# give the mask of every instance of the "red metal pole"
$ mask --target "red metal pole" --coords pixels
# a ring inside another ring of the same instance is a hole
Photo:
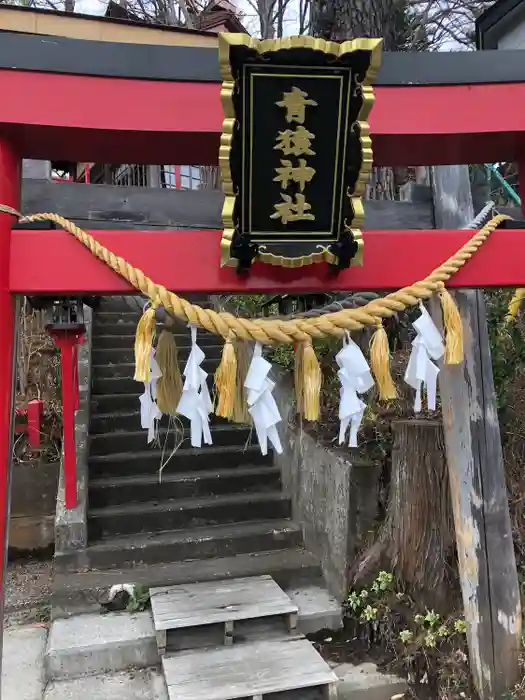
[[[68,330],[51,330],[50,333],[56,346],[60,348],[61,354],[61,379],[62,401],[63,445],[63,462],[65,493],[65,504],[67,509],[74,509],[77,504],[76,451],[75,430],[75,412],[76,408],[75,389],[75,373],[74,364],[77,354],[75,349],[81,335],[78,331]]]
[[[31,448],[36,449],[40,448],[41,442],[41,426],[43,414],[43,401],[36,399],[29,402],[27,406],[27,435],[29,444]]]
[[[0,676],[2,652],[5,571],[7,560],[9,529],[10,489],[12,461],[12,442],[14,422],[15,372],[17,337],[17,321],[16,310],[18,305],[9,290],[10,254],[12,216],[0,212],[0,545],[2,549],[0,560],[0,580],[2,584],[2,591],[0,597]],[[18,209],[20,200],[21,161],[7,140],[0,136],[0,202]]]
[[[76,458],[75,429],[74,382],[73,359],[75,354],[73,349],[76,339],[67,338],[61,345],[62,387],[62,417],[63,421],[64,461],[65,503],[67,509],[72,509],[76,507],[77,501]]]
[[[73,347],[73,358],[72,362],[73,376],[73,403],[74,411],[78,410],[80,405],[79,402],[79,391],[78,368],[78,346],[76,343]]]

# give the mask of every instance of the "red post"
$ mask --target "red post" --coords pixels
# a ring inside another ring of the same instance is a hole
[[[7,561],[9,530],[10,483],[12,461],[12,442],[14,422],[15,374],[17,331],[16,304],[9,290],[11,227],[14,220],[12,216],[0,212],[0,545],[2,552],[0,559],[0,580],[2,584],[2,591],[0,597],[0,676],[1,672],[5,572]],[[0,136],[0,203],[19,209],[20,195],[21,161],[6,139]]]
[[[73,357],[72,361],[73,377],[73,403],[74,411],[78,410],[80,406],[79,397],[79,389],[78,366],[78,346],[76,343],[73,347]]]
[[[63,461],[65,492],[65,504],[67,509],[74,509],[77,504],[76,450],[75,433],[75,412],[78,408],[78,374],[75,366],[77,361],[77,345],[82,337],[82,333],[76,330],[51,330],[50,333],[55,344],[61,350],[61,378],[62,400],[63,444]]]
[[[41,442],[41,426],[43,414],[43,400],[36,399],[29,402],[27,406],[27,435],[29,444],[32,449],[39,449]]]

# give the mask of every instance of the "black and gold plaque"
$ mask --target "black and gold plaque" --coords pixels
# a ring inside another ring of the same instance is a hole
[[[225,114],[219,159],[225,199],[223,214],[222,263],[246,271],[255,259],[271,264],[292,267],[325,261],[339,268],[362,263],[362,238],[360,230],[364,217],[361,199],[372,167],[372,150],[367,119],[374,99],[371,85],[379,67],[381,39],[359,39],[339,44],[305,36],[261,41],[242,34],[220,34],[219,39],[220,64],[223,81],[221,94]]]

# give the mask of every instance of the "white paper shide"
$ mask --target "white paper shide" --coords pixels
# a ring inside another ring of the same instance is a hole
[[[405,375],[405,380],[416,392],[414,407],[415,414],[422,410],[422,393],[424,388],[427,396],[427,406],[429,410],[436,410],[437,379],[439,372],[439,367],[431,360],[439,360],[444,354],[445,348],[442,336],[424,306],[420,303],[421,316],[413,324],[417,334],[412,344],[412,349]]]
[[[247,391],[247,397],[248,409],[253,421],[262,454],[266,455],[268,451],[268,440],[278,454],[282,454],[282,447],[276,425],[280,422],[281,418],[276,402],[272,394],[275,384],[268,376],[272,365],[262,357],[262,347],[260,343],[256,343],[252,359],[244,384]]]
[[[155,350],[152,349],[150,357],[150,382],[144,383],[145,391],[139,398],[140,404],[141,428],[148,430],[147,440],[149,444],[155,439],[156,427],[156,422],[163,416],[156,402],[156,387],[158,379],[163,375],[155,358]]]
[[[205,358],[205,354],[197,343],[197,331],[196,327],[190,327],[192,344],[191,350],[183,373],[185,380],[182,395],[176,411],[190,420],[191,446],[200,448],[203,442],[211,446],[212,441],[209,423],[209,414],[214,410],[207,384],[207,372],[200,367]]]
[[[343,444],[346,439],[346,434],[349,430],[348,441],[349,447],[357,447],[357,434],[363,418],[366,405],[359,397],[373,387],[374,381],[368,364],[360,348],[347,334],[343,342],[343,347],[335,358],[339,367],[338,376],[341,383],[340,394],[339,417],[340,423],[339,444]]]

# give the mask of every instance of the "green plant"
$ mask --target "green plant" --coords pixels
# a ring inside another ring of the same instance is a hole
[[[150,592],[148,587],[138,585],[134,587],[134,594],[130,598],[126,607],[127,611],[132,613],[139,612],[145,610],[149,606],[150,598]]]
[[[350,590],[346,603],[346,634],[364,641],[369,649],[371,645],[380,646],[382,655],[391,655],[389,666],[393,672],[407,674],[418,698],[417,690],[423,684],[434,692],[430,697],[450,700],[473,699],[468,662],[465,619],[453,616],[446,616],[432,609],[419,609],[419,604],[408,593],[396,590],[394,576],[389,572],[381,571],[368,587]]]

